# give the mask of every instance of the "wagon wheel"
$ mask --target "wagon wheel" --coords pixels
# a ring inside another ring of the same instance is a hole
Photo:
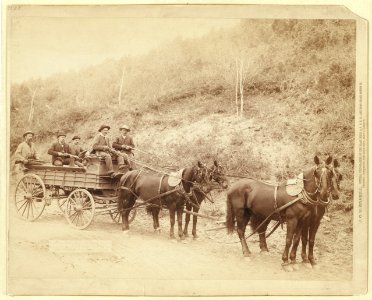
[[[60,209],[63,214],[65,213],[67,202],[68,198],[64,197],[65,198],[58,198],[57,200],[59,209]]]
[[[110,216],[115,223],[121,223],[122,221],[122,217],[118,210],[112,210],[114,211],[109,211]],[[131,210],[129,214],[128,221],[130,224],[133,221],[137,213],[137,209],[135,208]]]
[[[45,207],[46,203],[45,201],[46,189],[44,184],[40,177],[34,174],[25,174],[19,181],[16,187],[14,201],[15,199],[15,206],[19,215],[24,219],[29,221],[33,221],[37,219],[42,213]]]
[[[71,226],[77,229],[83,229],[90,225],[93,219],[95,210],[95,203],[93,197],[90,192],[84,189],[77,189],[72,191],[68,197],[65,206],[65,216],[67,220]]]

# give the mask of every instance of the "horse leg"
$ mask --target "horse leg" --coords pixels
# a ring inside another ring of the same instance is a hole
[[[119,198],[122,197],[121,204],[119,207],[119,211],[121,208],[122,224],[122,231],[128,231],[129,229],[129,222],[128,220],[130,211],[129,208],[132,207],[135,201],[135,200],[133,197],[126,195],[125,194],[124,190]]]
[[[303,226],[302,221],[299,221],[296,228],[293,239],[293,243],[292,248],[290,254],[290,258],[293,269],[298,270],[299,268],[296,262],[296,256],[297,250],[300,240]]]
[[[186,212],[185,217],[185,224],[183,232],[183,235],[186,237],[188,237],[188,227],[190,220],[190,214],[187,214]],[[186,204],[186,208],[189,212],[191,210],[191,206],[190,204]]]
[[[170,224],[171,225],[170,228],[170,238],[173,239],[175,238],[174,232],[175,218],[175,210],[176,212],[175,204],[171,204],[168,208],[169,208]]]
[[[196,215],[193,215],[193,223],[192,234],[194,239],[197,239],[198,237],[197,233],[196,233],[197,217]],[[193,211],[196,213],[198,213],[199,209],[199,208],[194,207]]]
[[[309,229],[309,219],[308,219],[304,221],[302,228],[301,243],[302,241],[302,250],[301,252],[302,262],[306,267],[311,269],[312,268],[309,259],[308,261],[307,250],[308,241]]]
[[[266,241],[266,231],[269,223],[268,222],[264,224],[263,224],[261,228],[260,227],[259,232],[260,248],[262,253],[264,253],[269,252]]]
[[[320,224],[321,218],[315,218],[314,223],[312,224],[310,224],[309,233],[309,251],[308,258],[313,268],[316,267],[317,264],[314,258],[313,250],[315,241],[315,237]]]
[[[184,206],[183,204],[177,207],[177,215],[178,231],[178,237],[179,235],[180,239],[184,239],[185,238],[183,234],[182,227],[182,222]]]
[[[249,257],[251,253],[248,247],[245,237],[245,232],[246,226],[248,223],[250,217],[250,213],[247,209],[241,208],[236,208],[235,210],[235,214],[237,222],[237,230],[238,234],[241,244],[242,248],[243,256],[248,257]]]
[[[297,229],[297,224],[298,220],[296,218],[292,217],[287,220],[287,226],[286,243],[284,251],[282,257],[283,262],[282,265],[285,271],[293,271],[292,267],[289,264],[288,258],[289,250],[292,244],[293,237],[296,227]]]
[[[159,216],[160,208],[156,207],[157,208],[153,208],[152,210],[153,224],[154,232],[159,233],[160,233]]]

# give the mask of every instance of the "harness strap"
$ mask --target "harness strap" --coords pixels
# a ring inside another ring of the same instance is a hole
[[[276,212],[278,208],[277,203],[277,195],[278,185],[276,185],[274,189],[274,209]],[[279,210],[277,214],[278,214],[280,224],[283,230],[283,221],[281,217],[280,211]]]
[[[280,207],[275,210],[262,222],[258,226],[250,235],[245,238],[247,239],[258,231],[262,226],[264,224],[269,220],[270,220],[273,215],[281,211],[290,206],[301,199],[303,197],[299,196],[298,197],[294,199],[286,204]]]

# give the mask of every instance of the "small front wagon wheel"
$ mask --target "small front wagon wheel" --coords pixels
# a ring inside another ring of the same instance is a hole
[[[109,213],[112,219],[115,223],[121,223],[122,221],[122,217],[118,210],[113,210],[115,211],[110,211]],[[131,210],[129,214],[128,221],[130,224],[133,221],[137,213],[137,209],[135,208]]]
[[[90,192],[84,189],[77,189],[70,193],[67,199],[65,209],[65,216],[67,220],[71,226],[77,229],[84,229],[89,226],[93,219],[95,210],[95,203],[93,197]]]
[[[44,184],[40,177],[34,174],[25,174],[19,181],[16,187],[14,201],[16,209],[19,215],[24,219],[29,221],[33,221],[37,219],[42,213],[45,207],[46,202],[45,201],[46,189]]]

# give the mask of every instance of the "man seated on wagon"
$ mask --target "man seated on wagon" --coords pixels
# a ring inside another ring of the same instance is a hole
[[[135,146],[132,138],[129,134],[130,130],[129,126],[125,125],[124,125],[119,128],[121,134],[117,137],[113,143],[113,148],[124,154],[129,157],[133,157],[134,155],[132,151],[133,150]],[[118,159],[118,164],[119,170],[124,170],[125,166],[124,157],[119,155],[117,159]],[[129,169],[134,169],[134,163],[132,162],[128,159],[127,162],[129,166]]]
[[[106,168],[108,172],[108,173],[111,177],[115,177],[117,174],[114,172],[113,167],[112,158],[110,154],[110,150],[112,149],[110,140],[107,136],[108,133],[111,127],[107,125],[103,125],[99,128],[98,132],[99,132],[95,137],[93,141],[93,146],[92,144],[93,151],[96,155],[101,157],[105,159]]]
[[[70,150],[69,145],[65,142],[66,134],[59,132],[57,135],[57,141],[52,144],[48,151],[48,155],[52,155],[52,164],[56,166],[70,165],[68,166],[73,167],[75,166],[75,158],[70,155]]]
[[[39,160],[38,155],[35,148],[35,144],[32,142],[34,135],[34,133],[30,131],[26,131],[23,135],[24,141],[18,145],[15,155],[16,163],[31,164],[33,160]]]
[[[76,157],[74,162],[77,166],[81,167],[84,167],[84,164],[78,160],[82,160],[82,157],[83,155],[86,151],[81,147],[80,142],[80,137],[76,135],[72,138],[72,143],[69,145],[70,151],[71,154],[75,156],[79,157],[79,159],[77,158]]]

